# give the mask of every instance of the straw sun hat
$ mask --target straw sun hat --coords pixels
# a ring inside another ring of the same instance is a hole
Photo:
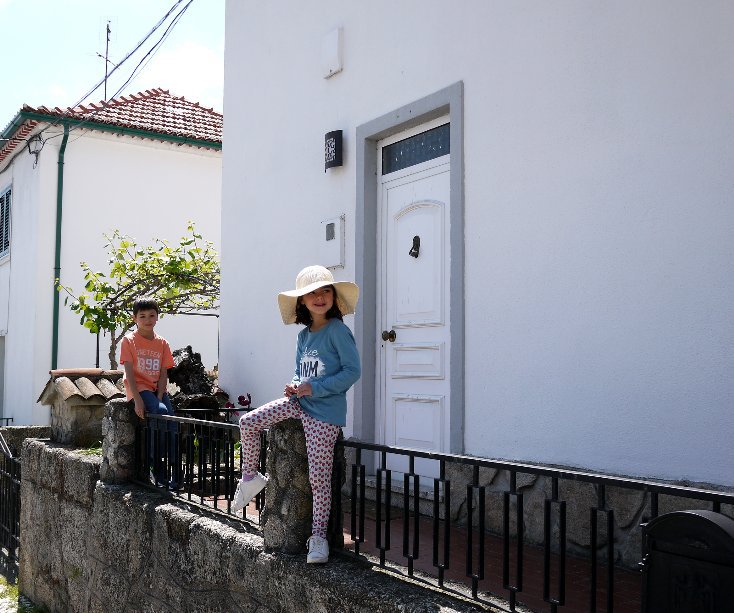
[[[359,294],[359,289],[357,285],[351,282],[335,281],[331,271],[320,265],[308,266],[300,271],[296,278],[296,289],[282,292],[278,296],[278,303],[284,324],[291,324],[296,322],[296,309],[298,297],[305,295],[319,288],[330,285],[335,286],[337,298],[337,306],[343,315],[354,313]]]

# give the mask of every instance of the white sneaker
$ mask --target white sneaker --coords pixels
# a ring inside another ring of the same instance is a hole
[[[329,548],[327,539],[314,535],[307,540],[308,555],[307,553],[307,563],[322,564],[328,562],[329,556]]]
[[[236,491],[230,508],[232,512],[237,512],[243,509],[267,484],[268,478],[258,472],[251,480],[247,481],[239,480]]]

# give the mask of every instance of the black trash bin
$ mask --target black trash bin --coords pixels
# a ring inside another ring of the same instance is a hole
[[[702,510],[673,512],[658,517],[643,525],[642,598],[642,613],[734,613],[734,520],[719,513]]]

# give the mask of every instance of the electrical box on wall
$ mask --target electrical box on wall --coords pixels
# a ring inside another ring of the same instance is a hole
[[[344,225],[345,217],[344,215],[330,219],[321,222],[319,246],[319,256],[320,264],[330,269],[344,267],[344,246],[345,232]]]
[[[321,65],[323,77],[327,79],[343,70],[343,32],[341,26],[330,32],[322,38],[321,55]]]

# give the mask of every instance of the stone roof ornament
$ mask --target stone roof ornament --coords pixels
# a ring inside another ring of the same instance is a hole
[[[100,442],[102,438],[102,418],[104,414],[104,405],[111,400],[125,397],[123,382],[123,370],[84,369],[59,369],[50,371],[50,377],[37,401],[51,407],[51,439],[55,442],[83,446],[87,446]]]

